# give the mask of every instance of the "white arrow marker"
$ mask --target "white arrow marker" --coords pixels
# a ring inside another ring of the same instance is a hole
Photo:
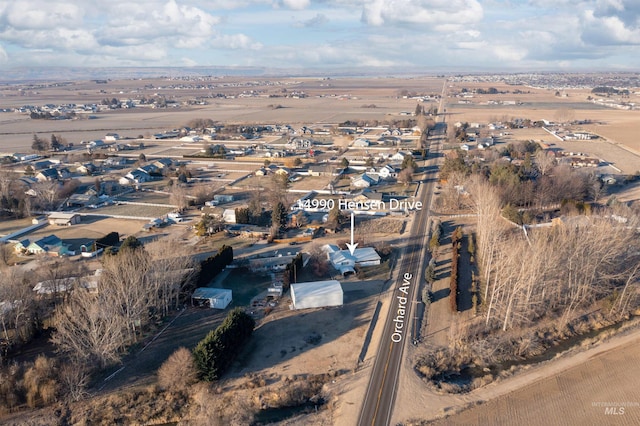
[[[346,244],[349,250],[351,255],[353,255],[358,243],[354,243],[354,212],[351,212],[351,244],[348,243]]]

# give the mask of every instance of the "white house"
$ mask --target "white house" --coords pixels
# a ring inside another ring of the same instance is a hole
[[[302,309],[317,308],[343,305],[343,291],[340,283],[334,279],[327,281],[322,281],[299,283],[290,285],[291,297],[293,304],[293,309]]]
[[[400,151],[399,151],[390,157],[390,159],[393,161],[402,161],[406,158],[405,157],[412,155],[409,153],[407,153]]]
[[[362,173],[364,174],[354,177],[351,183],[353,187],[360,188],[366,188],[379,183],[379,176],[366,173]]]
[[[397,178],[398,174],[397,170],[392,166],[387,164],[378,171],[380,177],[384,179]]]
[[[196,289],[191,297],[193,305],[195,300],[198,304],[208,304],[211,309],[225,309],[232,301],[232,290],[228,289],[218,288],[201,287]]]
[[[327,254],[328,259],[334,268],[344,275],[355,273],[354,266],[369,266],[381,264],[381,258],[373,247],[356,248],[352,256],[349,250],[340,250],[338,246],[328,244],[322,247],[322,248]]]
[[[365,138],[359,138],[355,140],[352,145],[355,147],[369,147],[371,144],[369,140]]]

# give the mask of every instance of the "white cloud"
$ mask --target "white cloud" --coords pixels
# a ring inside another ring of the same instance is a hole
[[[322,14],[323,13],[319,13],[311,18],[304,21],[296,22],[293,26],[301,28],[317,27],[321,26],[329,22],[329,20],[326,15]]]
[[[378,26],[385,24],[416,24],[429,25],[446,31],[453,27],[460,28],[480,21],[483,16],[483,6],[476,0],[397,0],[393,1],[373,0],[364,4],[362,19],[365,23]]]
[[[0,7],[0,21],[2,27],[7,26],[18,29],[33,29],[37,30],[52,29],[62,27],[69,28],[81,24],[83,14],[82,9],[72,2],[68,1],[49,2],[45,1],[17,1],[13,2],[2,2],[5,4]]]
[[[626,66],[639,62],[636,49],[640,42],[640,0],[107,0],[0,0],[0,64],[38,64],[55,63],[73,65],[208,65],[251,64],[275,67],[428,66],[446,65],[459,68],[483,66],[525,67],[529,65],[554,67],[612,58]]]
[[[287,7],[291,9],[298,10],[303,10],[309,7],[311,2],[310,0],[282,0],[282,4]]]
[[[212,41],[211,45],[214,47],[224,49],[238,49],[259,50],[263,47],[261,43],[253,41],[251,38],[243,34],[236,34],[230,35],[226,34],[215,37]]]

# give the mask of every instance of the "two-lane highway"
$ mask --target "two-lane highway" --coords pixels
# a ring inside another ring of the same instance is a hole
[[[422,182],[417,198],[422,201],[423,208],[415,212],[409,235],[410,236],[397,272],[398,277],[393,289],[389,310],[361,410],[358,425],[363,426],[386,426],[390,424],[394,406],[405,345],[414,338],[410,329],[414,313],[417,292],[423,279],[424,270],[423,266],[428,244],[428,235],[429,211],[436,181],[440,140],[446,133],[444,102],[446,91],[446,80],[444,81],[439,108],[439,116],[440,120],[430,134],[426,178]]]
[[[410,237],[398,268],[398,279],[394,285],[390,308],[383,332],[362,408],[360,414],[359,425],[390,425],[405,343],[413,339],[411,327],[417,291],[423,279],[423,269],[425,250],[428,245],[428,217],[436,171],[430,168],[422,184],[417,198],[423,202],[423,208],[415,212],[415,216],[409,233]],[[443,124],[438,126],[444,128]]]

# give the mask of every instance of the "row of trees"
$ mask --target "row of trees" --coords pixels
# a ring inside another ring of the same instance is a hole
[[[537,229],[526,233],[505,226],[504,221],[498,220],[502,205],[499,195],[489,183],[477,176],[471,186],[478,215],[477,234],[477,247],[479,263],[484,285],[485,324],[490,327],[499,327],[503,330],[525,324],[529,324],[546,315],[560,318],[560,327],[572,320],[577,312],[606,297],[614,297],[610,314],[620,314],[637,307],[640,282],[640,244],[635,230],[639,225],[631,212],[625,213],[626,223],[620,223],[611,219],[609,215],[594,214],[589,217],[588,224]]]
[[[233,249],[231,246],[223,245],[215,255],[209,257],[201,262],[199,274],[197,278],[197,286],[205,286],[209,284],[213,278],[219,274],[227,266],[233,262]]]
[[[303,261],[302,252],[299,252],[296,256],[291,263],[286,266],[283,276],[283,291],[287,291],[291,283],[297,282],[297,276],[298,272],[302,271],[303,265]]]
[[[51,150],[55,151],[59,151],[66,143],[65,139],[58,135],[52,134],[49,141],[40,137],[35,133],[33,136],[32,146],[31,146],[34,151],[43,152]]]
[[[199,378],[206,381],[213,381],[218,380],[221,376],[231,365],[251,335],[255,326],[255,322],[252,317],[247,314],[240,308],[234,308],[227,316],[221,325],[207,334],[205,338],[199,342],[193,352],[194,359]]]
[[[459,291],[458,284],[458,266],[460,254],[459,253],[461,245],[462,235],[462,227],[457,227],[452,235],[452,253],[451,264],[450,287],[450,293],[449,297],[450,301],[450,308],[453,313],[457,312]]]

